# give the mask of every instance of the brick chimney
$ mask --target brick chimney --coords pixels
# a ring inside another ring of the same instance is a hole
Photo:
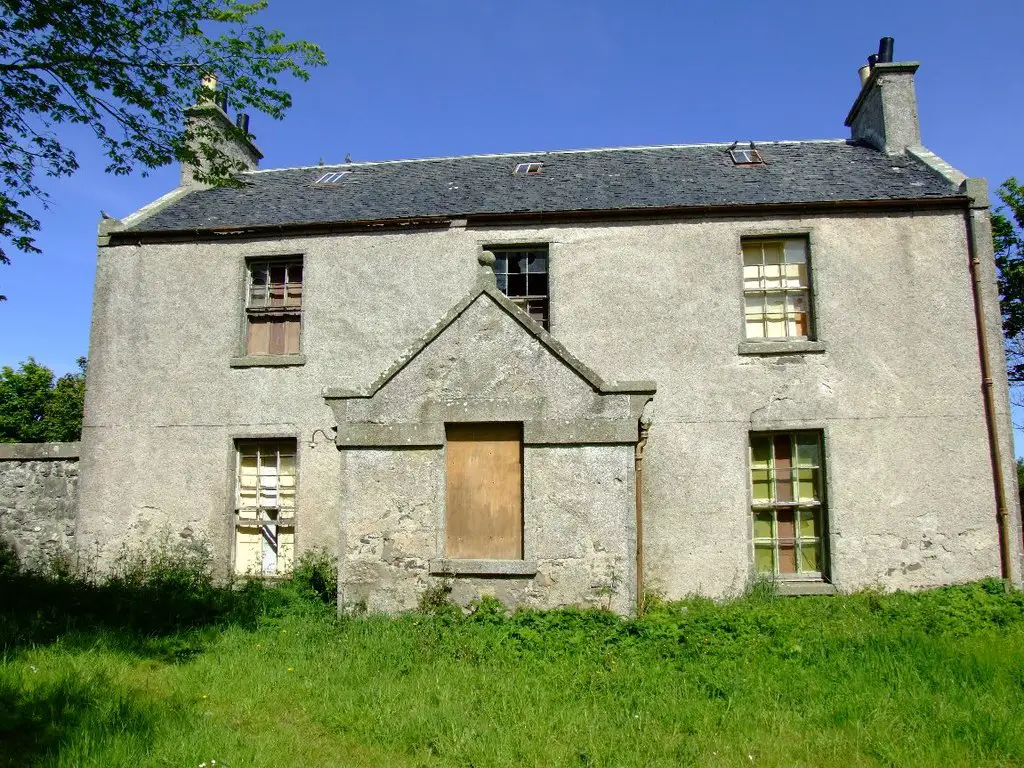
[[[242,166],[241,170],[255,170],[264,156],[248,132],[249,117],[245,114],[239,114],[237,124],[233,123],[227,112],[228,104],[226,93],[216,91],[216,78],[211,75],[203,76],[202,85],[208,96],[201,98],[198,103],[185,111],[187,128],[193,132],[192,143],[201,158],[200,145],[207,144],[217,146],[231,159]],[[195,177],[197,169],[187,163],[181,162],[180,186],[192,186],[202,184]],[[207,165],[201,161],[200,169]]]
[[[862,88],[845,121],[845,125],[851,128],[851,137],[892,155],[903,154],[908,147],[921,145],[921,141],[914,81],[914,75],[919,66],[919,62],[892,62],[893,38],[882,38],[878,54],[869,57],[869,65],[862,68]]]

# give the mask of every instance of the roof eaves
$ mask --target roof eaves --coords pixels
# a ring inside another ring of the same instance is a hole
[[[456,213],[431,216],[361,220],[311,221],[279,224],[230,225],[147,230],[139,228],[121,229],[110,234],[113,240],[134,242],[143,240],[153,242],[205,239],[221,239],[234,236],[255,237],[267,235],[332,233],[388,229],[397,230],[420,228],[436,229],[450,226],[452,221],[465,219],[469,226],[482,226],[498,223],[550,223],[566,221],[659,219],[682,218],[705,215],[723,216],[797,212],[802,213],[817,213],[864,210],[913,210],[958,207],[967,200],[963,192],[951,190],[949,195],[914,198],[879,198],[760,203],[733,203],[716,205],[679,206],[654,208],[636,207],[539,211],[528,210],[486,213]]]

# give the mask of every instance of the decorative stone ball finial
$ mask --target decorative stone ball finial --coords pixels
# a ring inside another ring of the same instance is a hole
[[[477,272],[477,277],[479,282],[486,286],[496,287],[496,283],[495,274],[493,268],[496,261],[494,254],[482,248],[477,258],[479,266]]]

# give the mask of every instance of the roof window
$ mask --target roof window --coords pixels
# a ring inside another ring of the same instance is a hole
[[[332,172],[326,173],[319,177],[314,183],[315,185],[330,184],[340,183],[347,176],[351,175],[352,171],[342,171],[338,172]]]
[[[531,162],[527,163],[518,163],[513,170],[513,175],[538,175],[542,173],[543,163],[541,162]]]
[[[729,147],[728,151],[734,164],[739,165],[749,165],[764,164],[764,160],[758,149],[756,149],[752,140],[747,148],[738,148],[739,142],[735,142]]]

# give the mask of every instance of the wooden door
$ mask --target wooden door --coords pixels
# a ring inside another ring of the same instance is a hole
[[[517,423],[446,424],[447,451],[446,556],[455,559],[521,559],[523,554],[522,479],[522,425]]]

